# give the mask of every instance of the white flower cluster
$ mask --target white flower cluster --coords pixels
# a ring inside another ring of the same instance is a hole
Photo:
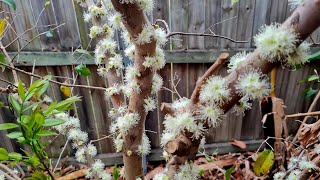
[[[123,143],[124,141],[123,139],[126,134],[127,136],[127,134],[130,129],[131,128],[136,126],[139,122],[140,118],[139,114],[135,113],[125,113],[127,112],[127,108],[125,107],[120,107],[122,108],[118,108],[118,112],[111,112],[114,119],[115,117],[116,119],[112,124],[110,128],[111,133],[117,138],[114,138],[114,144],[116,148],[116,151],[119,152],[122,150]],[[113,110],[111,111],[115,111],[117,110]]]
[[[148,155],[150,153],[151,149],[150,141],[146,134],[144,133],[143,132],[142,141],[141,145],[138,146],[138,154],[143,155]]]
[[[280,61],[292,66],[305,63],[307,57],[309,53],[309,43],[303,43],[296,49],[296,44],[298,41],[298,36],[292,27],[288,28],[283,27],[279,24],[271,24],[273,25],[266,26],[266,25],[261,28],[259,34],[254,37],[254,38],[260,57],[269,61],[272,62]]]
[[[163,172],[159,173],[154,176],[153,180],[170,180],[169,176],[166,175],[167,170],[166,168]]]
[[[268,81],[268,78],[264,75],[258,70],[250,70],[245,73],[240,75],[237,82],[236,86],[237,93],[250,99],[258,99],[269,94],[270,92],[270,85]]]
[[[228,84],[226,81],[226,80],[219,76],[212,76],[207,80],[206,84],[202,87],[199,98],[201,102],[211,104],[220,104],[220,105],[228,101],[230,96],[230,89],[228,89]]]
[[[198,170],[194,167],[192,163],[186,163],[186,164],[179,167],[179,171],[178,172],[174,177],[175,180],[195,180],[199,178]]]
[[[113,179],[111,175],[107,173],[104,169],[105,165],[100,159],[97,159],[91,166],[91,167],[86,170],[86,178],[90,179],[94,177],[94,176],[98,176],[101,180],[109,180]]]
[[[6,177],[4,175],[0,175],[0,180],[6,180]]]
[[[230,61],[228,65],[228,72],[232,72],[233,71],[241,65],[246,59],[250,54],[251,53],[247,53],[244,51],[245,52],[240,52],[230,58]]]

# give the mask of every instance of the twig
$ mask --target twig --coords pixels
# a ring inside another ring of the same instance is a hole
[[[9,64],[9,66],[13,68],[14,67],[13,61],[12,60],[8,54],[6,50],[1,41],[0,42],[0,47],[2,51],[6,57]],[[16,71],[13,69],[12,68],[12,72],[14,79],[15,83],[18,83],[18,77]]]
[[[0,164],[0,167],[9,173],[14,179],[19,180],[20,180],[20,177],[19,177],[9,168],[5,165],[4,164]]]
[[[299,113],[290,115],[286,115],[286,118],[293,118],[297,117],[310,116],[315,116],[320,115],[320,111],[316,111],[316,112],[303,113]]]
[[[165,25],[167,34],[169,34],[171,32],[168,25],[166,21],[161,19],[157,19],[155,22],[156,25],[158,22],[164,23],[163,24]]]
[[[53,170],[53,174],[55,172],[58,166],[61,159],[63,153],[67,146],[69,142],[69,140],[68,138],[60,154],[55,166]]]
[[[222,21],[216,23],[210,26],[204,31],[203,31],[202,35],[203,34],[208,30],[212,28],[214,26],[222,23],[226,21],[232,20],[233,19],[238,17],[236,16],[229,18]]]
[[[112,134],[108,136],[105,136],[101,138],[95,140],[91,140],[89,144],[97,142],[108,138],[112,138],[113,134]]]
[[[167,35],[167,39],[168,38],[172,36],[178,35],[193,36],[198,36],[211,37],[215,37],[225,39],[235,43],[248,43],[248,41],[238,41],[228,37],[220,35],[212,34],[195,33],[190,33],[180,32],[171,32]]]
[[[317,103],[317,102],[320,98],[320,91],[319,91],[314,99],[307,112],[308,113],[312,112],[314,108]],[[302,122],[293,140],[292,139],[293,144],[297,139],[300,133],[302,128],[303,128],[303,126],[307,120],[308,119],[308,115],[307,117],[306,115]],[[290,144],[288,148],[288,152],[292,147],[292,144]]]
[[[45,32],[41,33],[36,36],[26,43],[23,47],[19,49],[17,53],[13,56],[12,61],[18,56],[23,49],[29,45],[29,44],[40,36],[45,34],[48,32]],[[66,24],[64,23],[61,24],[56,27],[51,29],[52,30],[58,29],[60,27]]]
[[[18,87],[16,85],[11,82],[4,79],[0,78],[0,81],[2,81],[14,87]]]
[[[69,87],[75,87],[91,89],[104,90],[106,90],[106,88],[93,86],[79,85],[74,85],[62,83],[54,80],[48,80],[49,82]],[[14,67],[13,68],[6,64],[0,62],[0,64],[5,66],[9,69],[13,69],[24,74],[31,76],[33,76],[40,79],[44,79],[46,78],[42,77],[39,75],[28,72],[25,71]]]
[[[32,70],[32,74],[34,74],[35,68],[35,64],[36,60],[34,58]],[[31,76],[30,83],[30,87],[32,85],[33,81],[33,76]]]
[[[215,62],[205,73],[196,83],[196,86],[191,96],[191,101],[194,105],[195,104],[199,102],[199,98],[201,87],[211,75],[212,75],[224,65],[225,61],[229,58],[229,54],[227,53],[222,53]]]
[[[11,180],[15,180],[15,179],[11,177],[11,176],[1,170],[0,169],[0,174],[5,176],[6,179]]]

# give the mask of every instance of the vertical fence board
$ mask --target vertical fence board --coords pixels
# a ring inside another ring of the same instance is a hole
[[[32,11],[34,19],[35,24],[37,24],[37,29],[39,33],[43,33],[48,31],[53,28],[56,27],[57,23],[55,17],[55,13],[54,13],[52,4],[50,4],[46,9],[45,6],[46,0],[40,0],[36,1],[32,0],[29,0],[32,6]],[[41,48],[45,51],[57,50],[61,49],[59,33],[58,35],[57,30],[53,30],[53,37],[48,37],[45,35],[40,36]]]
[[[35,24],[30,3],[26,0],[22,1],[17,1],[16,4],[16,11],[12,10],[11,8],[11,13],[15,14],[16,12],[16,18],[14,18],[14,23],[15,29],[18,35],[22,35],[20,39],[19,40],[20,48],[26,45],[27,45],[23,50],[31,50],[35,51],[41,49],[40,44],[40,38],[36,38],[35,37],[38,35],[37,29],[33,27],[35,26]],[[27,32],[25,32],[26,30],[32,28],[32,30]],[[28,45],[27,44],[30,40],[31,42]],[[31,41],[34,37],[35,38],[33,41]]]
[[[221,1],[217,1],[207,0],[205,2],[205,33],[211,33],[210,30],[214,33],[217,34],[221,34],[221,16],[220,16],[222,8],[221,7]],[[205,38],[204,40],[206,50],[207,49],[215,49],[219,48],[219,38]]]
[[[5,5],[2,3],[0,3],[0,8],[3,12],[0,13],[0,18],[7,18],[7,26],[6,24],[7,29],[4,35],[3,36],[2,40],[1,40],[4,46],[6,46],[14,40],[17,36],[17,35],[14,28],[14,23],[13,19],[15,18],[15,15],[12,15],[10,12],[10,10],[7,5]],[[19,45],[19,41],[17,41],[10,45],[11,46],[7,47],[7,51],[17,51]]]
[[[245,43],[237,44],[237,47],[241,47],[241,48],[245,47],[247,48],[251,47],[252,31],[253,31],[254,23],[255,3],[255,1],[251,0],[241,0],[243,1],[239,1],[239,10],[238,19],[237,30],[236,35],[237,33],[236,40],[248,41],[248,43]]]
[[[239,12],[239,3],[238,3],[234,5],[231,4],[231,1],[222,1],[222,7],[221,16],[221,20],[224,21],[220,26],[221,26],[221,35],[231,38],[235,39],[236,37],[238,16]],[[237,46],[235,44],[229,41],[224,39],[220,39],[220,48],[227,49]]]
[[[79,31],[77,23],[76,16],[72,1],[68,1],[52,0],[52,2],[56,16],[58,25],[65,23],[65,25],[59,28],[58,32],[59,32],[61,43],[61,50],[66,51],[66,50],[70,51],[70,50],[78,48],[80,45],[80,38]]]
[[[188,28],[188,32],[203,33],[205,29],[205,1],[203,0],[200,1],[196,0],[189,0],[189,4],[188,9],[192,10],[188,12],[188,21],[189,23]],[[204,37],[194,36],[189,36],[188,39],[188,49],[204,49]]]
[[[170,23],[169,25],[172,32],[176,32],[178,31],[187,32],[188,28],[188,14],[189,4],[189,0],[170,0]],[[175,36],[171,37],[171,48],[174,49],[187,49],[188,47],[188,37],[184,36]]]

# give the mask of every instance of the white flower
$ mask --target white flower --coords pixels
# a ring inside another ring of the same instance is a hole
[[[302,170],[306,170],[315,169],[317,166],[311,161],[306,160],[302,160],[300,161],[299,162],[299,169]]]
[[[83,16],[85,22],[87,22],[91,21],[91,20],[93,17],[91,13],[84,13]]]
[[[154,27],[153,29],[152,25],[149,24],[144,26],[142,31],[139,34],[136,39],[136,43],[140,45],[147,44],[145,43],[150,43],[152,38],[152,36],[154,33]]]
[[[88,11],[93,15],[99,17],[97,16],[102,16],[106,15],[106,12],[104,8],[103,7],[99,7],[94,5],[90,5],[92,6],[89,6]]]
[[[156,41],[158,46],[164,46],[166,44],[167,40],[167,35],[164,29],[162,28],[157,28],[156,30],[155,28],[154,35],[155,36],[153,36]]]
[[[116,42],[107,38],[108,39],[104,39],[100,41],[99,42],[96,48],[95,52],[96,56],[98,54],[103,54],[107,52],[112,53],[110,54],[114,53],[116,46]]]
[[[92,144],[88,144],[87,146],[86,153],[87,154],[91,156],[92,157],[96,156],[97,155],[97,151],[96,147]]]
[[[104,67],[98,67],[97,72],[99,76],[106,78],[107,76],[108,69]]]
[[[94,38],[102,34],[104,30],[102,27],[98,26],[93,26],[90,28],[90,32],[89,36],[90,38]]]
[[[154,176],[153,180],[170,180],[170,179],[166,174],[162,173],[159,173]]]
[[[305,42],[304,41],[301,45],[296,48],[294,52],[288,55],[287,62],[288,64],[293,66],[295,65],[307,63],[306,62],[308,58],[309,53],[310,55],[310,44]]]
[[[136,76],[137,77],[140,77],[141,75],[138,69],[138,68],[133,65],[128,65],[130,66],[127,66],[125,74],[125,82],[129,83],[130,82],[134,80]]]
[[[273,179],[276,180],[283,180],[284,176],[285,178],[286,173],[284,172],[278,172],[274,174]]]
[[[189,132],[195,132],[199,130],[199,128],[194,118],[190,112],[184,112],[182,113],[176,114],[176,117],[173,117],[169,115],[168,114],[165,118],[164,124],[167,131],[176,134],[178,134],[183,131],[186,130]]]
[[[198,139],[204,136],[204,134],[206,131],[205,127],[204,127],[203,123],[199,122],[199,123],[195,125],[197,126],[194,126],[191,132],[193,133],[192,138]]]
[[[68,134],[68,139],[70,139],[74,141],[74,146],[77,147],[82,145],[88,141],[88,134],[85,132],[80,130],[80,129],[74,128],[76,129],[71,129]]]
[[[106,89],[104,95],[105,93],[105,99],[108,100],[110,98],[112,98],[110,97],[116,94],[119,94],[120,93],[120,89],[118,85],[115,85]]]
[[[122,16],[121,13],[117,12],[116,12],[111,16],[109,17],[109,21],[111,26],[116,29],[120,29],[121,27],[122,20]]]
[[[0,180],[6,180],[6,177],[4,175],[0,175]]]
[[[87,159],[86,161],[86,156],[85,149],[83,148],[81,148],[77,150],[75,154],[76,160],[81,163],[86,163]]]
[[[46,95],[44,95],[43,100],[45,103],[52,103],[53,102],[52,98]]]
[[[119,130],[122,135],[126,135],[130,128],[131,128],[137,125],[140,119],[140,118],[139,114],[135,113],[128,113],[123,116],[118,117],[116,121],[117,125],[117,126]]]
[[[103,27],[104,32],[103,32],[105,36],[105,38],[112,39],[113,39],[114,35],[114,29],[113,29],[109,26],[106,24],[104,24]]]
[[[113,68],[115,68],[117,71],[117,75],[120,76],[120,74],[123,68],[123,64],[122,57],[120,54],[114,54],[114,56],[109,58],[108,66],[107,69],[109,70]]]
[[[154,111],[152,110],[156,109],[156,103],[154,98],[150,97],[146,98],[148,99],[144,99],[144,104],[145,102],[144,106],[144,110],[145,112]]]
[[[178,99],[172,102],[172,105],[171,105],[174,109],[179,110],[186,108],[188,105],[189,107],[190,101],[191,100],[185,97]]]
[[[132,61],[135,57],[135,46],[133,45],[129,45],[125,50],[125,55],[131,59]]]
[[[125,46],[127,47],[132,44],[131,37],[131,36],[126,29],[123,29],[122,34],[121,36],[124,41]]]
[[[201,89],[199,98],[201,102],[215,103],[222,104],[229,99],[230,93],[230,89],[228,89],[228,84],[224,79],[219,76],[213,76],[209,78],[206,83]]]
[[[151,68],[155,63],[156,59],[155,57],[151,57],[147,56],[146,55],[145,60],[142,65],[147,68]]]
[[[199,114],[197,118],[199,118],[201,120],[208,120],[208,123],[210,127],[212,127],[211,126],[215,128],[216,127],[221,123],[221,116],[223,115],[223,111],[218,107],[214,105],[209,105],[205,106],[201,106],[198,111]]]
[[[247,53],[244,51],[242,52],[240,52],[236,54],[230,58],[230,61],[228,65],[228,72],[232,72],[233,71],[241,65],[246,59],[250,54],[251,53]]]
[[[287,180],[299,180],[300,178],[301,171],[299,170],[295,170],[291,171],[291,172],[287,178]]]
[[[196,170],[192,163],[190,164],[186,163],[185,165],[181,165],[179,170],[177,174],[174,177],[175,180],[197,180],[199,176],[198,173],[197,168]]]
[[[206,143],[206,141],[205,137],[202,137],[201,141],[200,142],[199,149],[205,149],[205,147],[204,147]]]
[[[299,159],[298,158],[293,156],[294,157],[291,157],[289,161],[288,168],[291,169],[299,162]]]
[[[99,171],[98,175],[101,180],[112,180],[112,176],[106,172],[104,171],[100,172]]]
[[[269,94],[270,92],[270,86],[268,80],[268,78],[264,75],[262,75],[260,71],[256,70],[251,70],[239,76],[236,86],[235,85],[237,92],[238,93],[243,96],[246,96],[251,99],[261,98]]]
[[[153,0],[136,0],[138,3],[140,8],[146,13],[151,14],[153,10],[154,6],[154,4]]]
[[[92,169],[90,168],[88,168],[85,172],[85,178],[90,179],[93,177]]]
[[[115,138],[113,142],[116,149],[116,152],[118,152],[122,151],[124,140],[120,138]]]
[[[161,143],[161,147],[163,147],[170,141],[174,140],[174,139],[176,136],[177,135],[171,132],[165,131],[166,132],[162,133],[161,141],[160,145]]]
[[[316,148],[315,151],[315,153],[320,154],[320,148]],[[319,147],[319,146],[318,145],[318,147]]]
[[[92,164],[91,168],[93,173],[97,173],[98,174],[103,171],[104,171],[105,164],[99,159],[96,159],[94,163]]]
[[[19,174],[19,172],[15,167],[13,170],[13,173],[18,174]]]
[[[304,1],[305,0],[288,0],[290,7],[290,11],[292,11],[301,5],[303,5]]]
[[[138,146],[138,151],[136,152],[140,155],[148,155],[150,153],[151,149],[150,141],[146,134],[144,132],[142,138],[141,143],[142,144]]]
[[[234,104],[233,111],[234,113],[235,111],[236,115],[240,116],[240,115],[244,116],[244,112],[247,110],[251,109],[252,103],[249,102],[250,99],[246,96],[244,96],[244,98],[243,96],[235,106]]]
[[[152,83],[152,87],[151,94],[157,94],[160,90],[163,85],[163,80],[161,76],[159,74],[155,73],[154,74]]]
[[[156,48],[155,61],[153,67],[154,70],[158,70],[162,69],[165,65],[166,63],[165,59],[165,55],[162,49],[158,47]]]
[[[289,28],[285,28],[280,26],[280,24],[272,24],[274,25],[267,26],[263,26],[258,35],[257,34],[254,38],[260,57],[269,61],[272,62],[279,60],[293,52],[295,48],[295,44],[298,40],[297,35],[291,27]]]

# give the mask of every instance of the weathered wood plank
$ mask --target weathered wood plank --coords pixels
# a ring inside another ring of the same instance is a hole
[[[173,32],[187,32],[188,28],[188,20],[189,4],[189,0],[173,0],[175,1],[170,1],[170,19],[169,23],[170,29]],[[172,37],[170,42],[171,44],[171,49],[187,49],[188,47],[188,37],[184,36],[175,36],[173,37]]]
[[[270,21],[273,22],[283,23],[287,16],[287,12],[288,2],[287,0],[272,0],[271,10],[270,14],[268,14],[270,17]]]
[[[254,35],[258,34],[259,30],[262,26],[266,24],[270,24],[270,16],[269,16],[271,9],[271,5],[272,1],[268,0],[256,0],[255,6],[254,17],[253,24],[254,22],[253,29],[252,35]],[[251,40],[252,46],[256,46],[254,44],[254,39],[252,38]]]
[[[200,1],[196,0],[189,0],[189,7],[187,7],[191,10],[188,13],[188,21],[189,23],[188,28],[188,32],[203,33],[205,29],[205,1],[203,0]],[[188,39],[188,49],[204,49],[204,37],[194,36],[189,36]]]
[[[210,29],[213,33],[217,34],[221,34],[221,23],[220,25],[221,19],[221,9],[222,11],[221,5],[221,1],[219,1],[205,0],[205,33],[210,33]],[[220,43],[219,38],[205,38],[204,41],[206,50],[207,49],[218,49],[220,46],[219,41]]]
[[[65,25],[59,28],[58,32],[60,36],[61,44],[61,50],[64,51],[70,51],[76,49],[80,46],[80,38],[79,31],[76,18],[76,14],[73,5],[73,1],[67,1],[53,0],[50,2],[52,2],[56,16],[57,21],[58,25],[65,23]]]
[[[237,44],[237,47],[242,48],[244,47],[249,48],[251,47],[251,42],[253,34],[252,33],[254,25],[255,2],[256,1],[250,0],[241,0],[243,1],[239,1],[239,8],[236,37],[235,39],[240,41],[248,41],[248,43],[245,43]]]
[[[33,15],[31,6],[28,0],[23,0],[25,1],[17,1],[16,4],[16,11],[12,10],[11,8],[11,13],[15,14],[17,18],[14,18],[14,26],[16,31],[18,35],[22,35],[20,39],[19,37],[19,42],[20,48],[26,45],[28,45],[27,46],[23,49],[27,51],[29,50],[34,51],[41,50],[40,39],[41,38],[37,38],[32,41],[31,41],[31,40],[37,36],[38,34],[37,30],[35,27],[35,23]],[[25,33],[26,30],[32,28],[32,30]],[[30,40],[31,42],[29,44],[28,43]]]
[[[221,35],[234,39],[238,36],[236,36],[237,29],[237,25],[239,10],[239,3],[238,3],[234,5],[231,4],[231,1],[222,1],[222,3],[221,20],[226,22],[221,23]],[[225,49],[227,49],[236,47],[236,44],[224,39],[220,39],[220,48]]]
[[[37,25],[37,29],[39,33],[44,33],[57,26],[56,16],[53,10],[53,8],[52,4],[45,8],[45,4],[48,0],[41,0],[37,1],[29,0],[31,5],[34,21]],[[59,50],[61,49],[60,38],[58,33],[55,29],[52,34],[53,34],[53,37],[48,37],[45,35],[40,36],[41,47],[43,51]]]

